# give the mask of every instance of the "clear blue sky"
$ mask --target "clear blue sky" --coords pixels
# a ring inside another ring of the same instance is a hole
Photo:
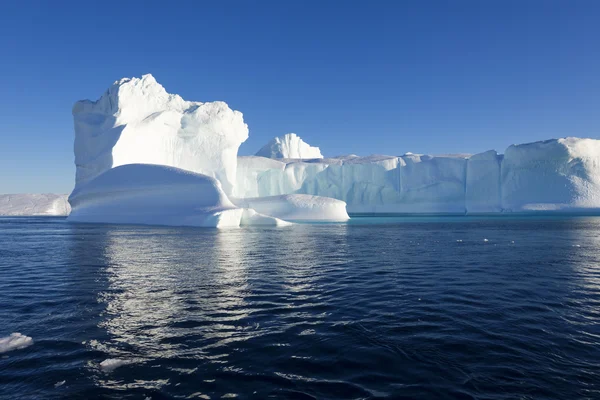
[[[196,101],[225,100],[232,108],[242,111],[250,129],[250,139],[240,148],[240,154],[252,154],[272,137],[294,131],[309,143],[320,147],[325,155],[466,152],[478,152],[494,148],[502,152],[509,144],[566,136],[600,137],[600,1],[573,0],[335,1],[120,1],[34,2],[0,1],[0,193],[33,192],[70,192],[74,182],[72,105],[77,99],[97,99],[112,82],[120,78],[152,73],[168,91]]]

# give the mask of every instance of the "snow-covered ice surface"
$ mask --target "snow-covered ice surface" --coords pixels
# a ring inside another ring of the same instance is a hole
[[[121,165],[139,163],[171,166],[210,176],[219,179],[226,194],[230,192],[235,181],[237,149],[248,138],[248,129],[240,112],[231,110],[226,103],[217,101],[205,103],[185,101],[178,95],[170,94],[150,75],[145,75],[141,78],[125,78],[116,82],[95,102],[87,100],[77,102],[73,108],[75,139],[76,182],[77,186],[94,178],[109,169]]]
[[[592,139],[565,138],[508,147],[505,156],[490,151],[474,155],[466,154],[433,156],[408,153],[403,156],[371,156],[365,157],[349,156],[311,160],[270,159],[254,156],[238,158],[237,183],[234,192],[236,197],[261,197],[296,193],[332,197],[346,202],[349,213],[479,213],[549,211],[587,211],[600,209],[600,141]]]
[[[0,216],[65,216],[69,214],[70,210],[70,206],[67,200],[68,195],[58,194],[4,194],[0,196]]]
[[[0,338],[0,354],[8,352],[14,350],[22,349],[31,346],[33,343],[33,339],[20,333],[12,333],[10,336]]]
[[[323,158],[319,148],[311,146],[294,133],[289,133],[283,136],[274,138],[256,153],[256,156],[279,159],[279,158],[294,159],[310,159]]]
[[[72,222],[115,223],[184,226],[218,227],[222,228],[253,224],[283,226],[286,222],[267,216],[258,216],[232,204],[222,189],[219,181],[208,176],[168,166],[145,164],[131,164],[110,169],[94,179],[77,187],[69,198],[73,210],[67,219]]]
[[[241,199],[232,200],[239,206],[252,209],[261,213],[267,215],[290,221],[324,221],[339,222],[348,220],[349,217],[346,211],[346,204],[342,201],[335,199],[324,197],[301,194],[290,194],[288,195],[272,196]]]

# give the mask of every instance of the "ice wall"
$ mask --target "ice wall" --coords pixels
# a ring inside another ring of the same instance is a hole
[[[135,163],[156,164],[176,167],[217,178],[221,183],[225,192],[230,193],[236,180],[237,148],[248,138],[248,129],[240,112],[231,110],[224,101],[206,103],[185,101],[178,95],[170,94],[150,75],[145,75],[141,78],[126,78],[116,82],[95,102],[87,100],[77,102],[73,108],[75,140],[76,185],[89,181],[109,169],[122,165]]]
[[[313,160],[275,160],[259,157],[239,157],[236,197],[270,196],[297,193],[330,197],[345,201],[350,213],[479,213],[545,211],[558,210],[569,211],[600,209],[600,141],[592,139],[566,138],[509,147],[504,156],[491,151],[473,155],[449,155],[437,156],[409,154],[402,156],[375,156],[363,157],[351,156]]]
[[[600,141],[592,139],[564,138],[562,139],[510,146],[506,151],[502,164],[501,189],[502,207],[506,210],[520,211],[547,210],[560,210],[600,208]]]
[[[256,156],[279,159],[310,159],[323,158],[319,148],[311,146],[294,133],[289,133],[281,137],[277,137],[273,139],[257,152]]]

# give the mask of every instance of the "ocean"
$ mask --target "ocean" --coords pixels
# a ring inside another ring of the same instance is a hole
[[[600,216],[535,216],[493,217],[454,217],[355,218],[345,224],[299,224],[285,228],[245,228],[228,230],[68,223],[64,218],[0,218],[0,339],[18,332],[33,339],[20,349],[0,349],[0,399],[249,399],[600,399]]]

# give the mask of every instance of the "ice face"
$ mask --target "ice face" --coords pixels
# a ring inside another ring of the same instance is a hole
[[[505,156],[490,151],[474,155],[453,155],[433,156],[408,153],[403,156],[374,156],[364,157],[350,156],[313,160],[274,160],[258,157],[239,157],[237,184],[235,191],[237,197],[262,197],[296,193],[330,197],[346,202],[348,213],[483,213],[508,211],[521,212],[540,210],[579,210],[600,209],[600,141],[591,139],[565,138],[508,147]]]
[[[256,153],[256,156],[278,159],[312,159],[323,158],[319,148],[311,146],[294,133],[289,133],[283,136],[274,138]]]
[[[510,210],[559,210],[600,208],[600,141],[591,139],[564,138],[562,139],[511,146],[507,149],[502,164],[501,190],[503,208]]]
[[[236,179],[237,148],[248,138],[248,129],[240,112],[231,110],[224,102],[203,103],[186,101],[177,95],[170,94],[150,75],[145,75],[141,78],[123,79],[114,83],[99,100],[94,102],[87,100],[77,102],[73,108],[75,138],[76,186],[87,182],[111,168],[122,165],[138,163],[172,166],[217,178],[221,183],[225,192],[230,194]]]
[[[69,214],[70,210],[70,206],[67,200],[67,195],[59,194],[7,194],[5,195],[0,195],[0,215],[5,216],[65,216]]]

